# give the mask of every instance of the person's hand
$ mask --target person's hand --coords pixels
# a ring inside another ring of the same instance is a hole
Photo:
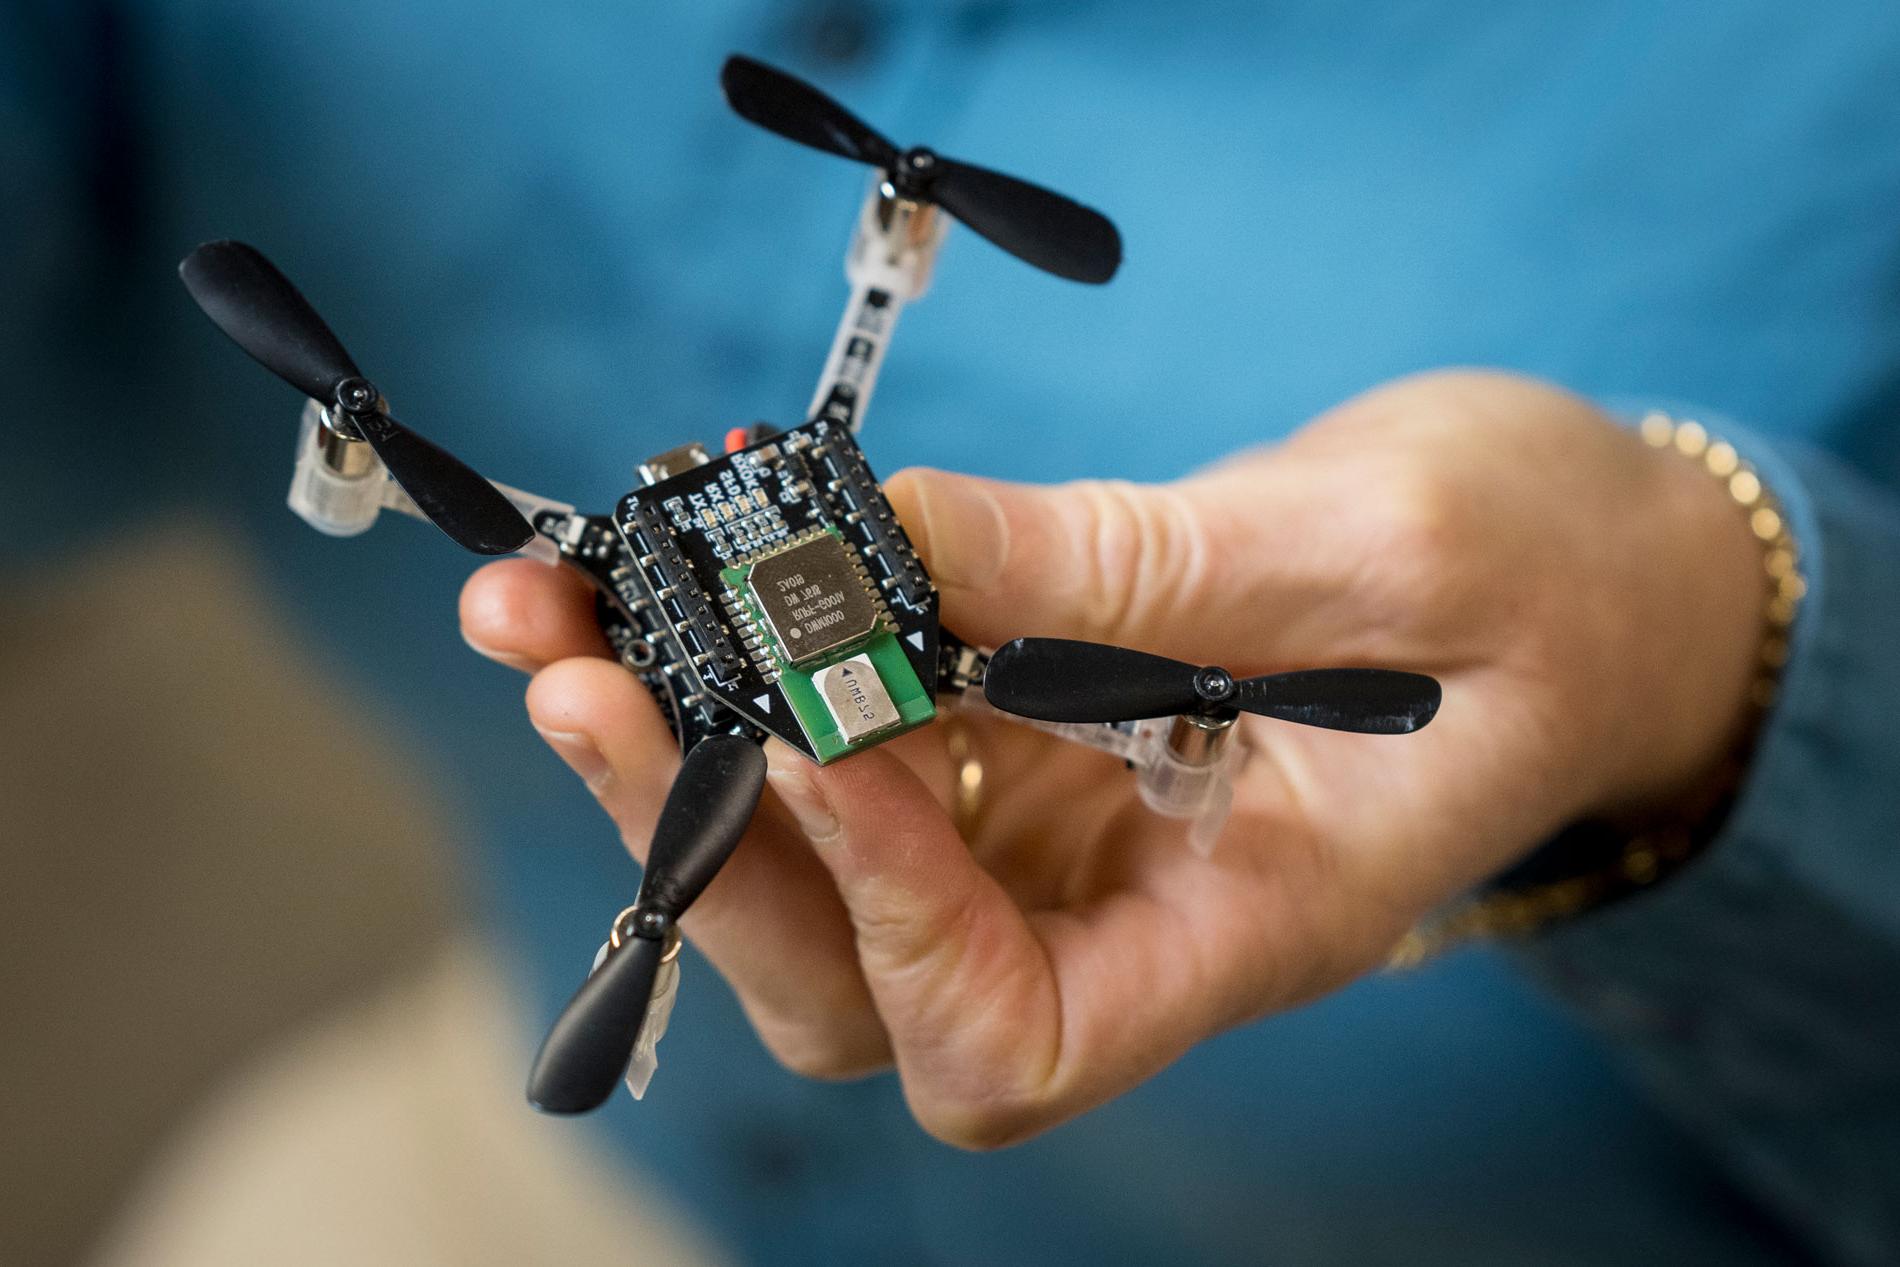
[[[1759,628],[1760,560],[1744,522],[1718,485],[1685,461],[1652,451],[1580,400],[1522,378],[1461,372],[1401,381],[1344,405],[1283,444],[1242,454],[1185,481],[1159,486],[1090,482],[1045,489],[918,471],[891,480],[888,493],[942,591],[945,627],[982,646],[1029,634],[1112,642],[1248,674],[1306,667],[1371,665],[1432,673],[1444,682],[1444,706],[1432,726],[1404,738],[1343,734],[1242,717],[1234,811],[1210,859],[1188,848],[1185,823],[1149,814],[1121,762],[1000,721],[973,729],[986,789],[967,842],[947,814],[953,770],[939,725],[820,770],[773,742],[771,792],[732,860],[684,925],[733,985],[765,1043],[789,1067],[819,1077],[855,1076],[894,1060],[917,1120],[945,1141],[978,1148],[1019,1140],[1134,1086],[1210,1034],[1330,990],[1375,966],[1415,920],[1584,814],[1634,810],[1685,795],[1714,769],[1742,726]],[[636,853],[642,851],[678,758],[656,706],[633,677],[606,657],[585,584],[564,571],[512,560],[479,571],[462,596],[464,634],[484,653],[535,673],[526,701],[535,726],[587,781]]]

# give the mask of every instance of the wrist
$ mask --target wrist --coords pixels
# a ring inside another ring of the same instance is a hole
[[[1392,951],[1388,966],[1407,967],[1463,940],[1519,935],[1611,902],[1669,876],[1700,853],[1719,832],[1737,796],[1785,663],[1793,621],[1806,588],[1798,551],[1777,500],[1730,444],[1711,439],[1700,425],[1653,414],[1642,420],[1642,439],[1668,466],[1651,468],[1666,490],[1651,501],[1645,528],[1664,534],[1671,547],[1660,554],[1671,564],[1657,570],[1672,601],[1654,603],[1662,619],[1650,623],[1630,655],[1642,660],[1645,648],[1664,647],[1675,668],[1668,691],[1655,684],[1646,706],[1653,715],[1689,723],[1672,732],[1664,725],[1625,745],[1637,770],[1613,802],[1580,818],[1462,902],[1441,910],[1407,935]],[[1697,484],[1719,496],[1694,496]],[[1633,581],[1639,601],[1645,587]]]
[[[1783,579],[1773,575],[1775,548],[1788,550],[1787,572],[1794,573],[1791,545],[1772,495],[1730,444],[1710,436],[1701,425],[1651,414],[1639,428],[1652,472],[1646,549],[1656,565],[1638,595],[1633,656],[1648,669],[1624,704],[1631,717],[1648,717],[1645,742],[1626,745],[1619,757],[1624,768],[1604,813],[1620,819],[1648,820],[1703,811],[1732,779],[1736,759],[1746,748],[1786,650],[1785,634],[1800,581],[1793,575],[1784,620],[1773,619]]]

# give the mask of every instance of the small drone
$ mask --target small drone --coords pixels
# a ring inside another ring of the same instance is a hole
[[[576,569],[594,585],[598,621],[619,658],[658,699],[684,758],[662,810],[636,901],[616,916],[592,970],[543,1043],[527,1087],[534,1107],[563,1115],[596,1109],[622,1080],[642,1097],[678,990],[679,920],[722,868],[749,824],[765,785],[764,740],[773,737],[825,765],[930,723],[943,710],[1008,717],[1125,759],[1150,810],[1188,821],[1192,847],[1210,850],[1228,813],[1236,749],[1229,742],[1239,712],[1337,730],[1398,735],[1427,724],[1441,701],[1439,684],[1424,675],[1365,668],[1308,670],[1248,678],[1119,647],[1048,638],[1018,639],[989,654],[940,628],[937,593],[855,439],[902,306],[925,293],[949,215],[1027,263],[1074,282],[1105,283],[1121,264],[1120,234],[1103,215],[1049,190],[918,147],[902,150],[811,85],[747,57],[732,56],[720,74],[726,101],[744,119],[788,139],[877,169],[845,258],[851,292],[805,422],[781,431],[762,425],[730,431],[718,456],[696,441],[651,457],[611,515],[599,515],[489,481],[391,416],[385,399],[298,290],[257,249],[232,240],[201,245],[180,264],[182,282],[210,319],[248,354],[306,396],[288,505],[311,526],[337,537],[365,532],[385,508],[432,522],[457,544],[480,555],[522,554]]]

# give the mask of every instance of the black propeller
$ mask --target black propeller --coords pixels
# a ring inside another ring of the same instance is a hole
[[[883,169],[900,194],[939,206],[1006,251],[1039,268],[1073,281],[1106,283],[1120,267],[1122,248],[1118,230],[1104,215],[1051,191],[991,170],[945,158],[921,147],[902,150],[821,91],[793,76],[747,57],[735,55],[727,59],[720,78],[729,105],[746,120],[803,145]]]
[[[764,787],[767,761],[757,744],[740,736],[720,735],[704,739],[687,754],[658,818],[643,880],[634,906],[616,930],[618,943],[573,997],[544,1040],[529,1077],[529,1103],[545,1112],[569,1115],[590,1111],[606,1101],[624,1075],[643,1024],[669,935],[678,919],[702,893],[728,859],[749,824]]]
[[[1004,711],[1049,722],[1111,722],[1180,714],[1216,715],[1243,712],[1328,729],[1378,734],[1401,734],[1416,731],[1431,721],[1441,703],[1441,685],[1429,676],[1399,671],[1359,668],[1304,670],[1236,680],[1224,668],[1204,667],[1114,646],[1052,638],[1021,638],[1004,645],[990,659],[983,688],[990,704]]]
[[[510,501],[472,469],[390,417],[380,392],[360,372],[340,342],[294,285],[258,250],[241,242],[221,241],[202,244],[182,261],[178,272],[189,293],[215,325],[267,369],[327,409],[336,411],[375,451],[391,475],[425,515],[459,545],[482,555],[504,554],[521,548],[535,532]]]

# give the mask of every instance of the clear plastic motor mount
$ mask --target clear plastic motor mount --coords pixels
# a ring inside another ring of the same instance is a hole
[[[367,444],[361,441],[345,441],[328,435],[322,421],[322,411],[315,402],[307,402],[301,416],[294,471],[287,502],[292,511],[316,530],[335,537],[358,536],[375,523],[383,504],[384,488],[388,481],[385,468]],[[326,448],[347,444],[339,471]]]
[[[623,1078],[635,1100],[642,1099],[658,1066],[657,1045],[665,1034],[677,996],[680,973],[677,952],[663,959],[657,973],[648,1009]],[[605,959],[612,943],[603,943],[597,952],[589,972],[597,971]]]
[[[845,274],[854,289],[882,290],[901,302],[912,302],[922,297],[929,287],[937,252],[948,224],[935,206],[903,197],[879,177],[873,179],[871,191],[862,208],[846,255]]]
[[[1170,719],[1154,719],[1141,723],[1145,744],[1138,762],[1137,785],[1142,801],[1151,811],[1166,817],[1190,820],[1189,844],[1197,853],[1210,854],[1231,807],[1232,787],[1229,771],[1235,754],[1227,731],[1234,722],[1230,717],[1216,727],[1192,716]],[[1198,742],[1182,743],[1181,732],[1208,736]]]
[[[1233,741],[1231,718],[1218,723],[1192,718],[1156,718],[1115,725],[1087,723],[1057,723],[1029,719],[995,709],[977,688],[963,692],[956,705],[961,712],[1000,717],[1119,757],[1133,767],[1142,803],[1159,816],[1188,821],[1188,844],[1201,855],[1211,853],[1228,818],[1232,802],[1232,779],[1241,751]],[[1185,723],[1196,734],[1176,735]]]

